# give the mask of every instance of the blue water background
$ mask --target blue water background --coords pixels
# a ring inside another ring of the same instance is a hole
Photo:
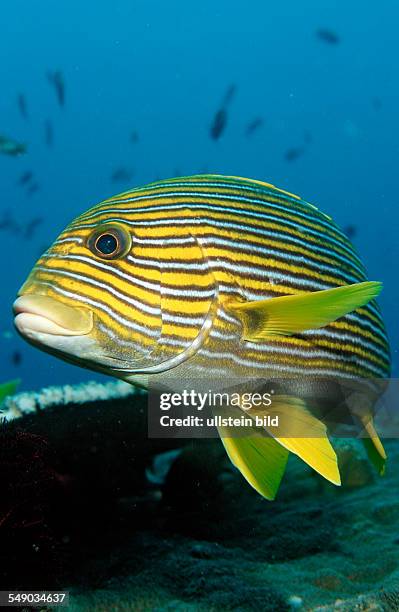
[[[23,389],[98,378],[96,374],[66,364],[27,345],[14,331],[11,308],[15,295],[39,255],[71,219],[95,203],[119,191],[163,177],[206,171],[246,176],[268,181],[302,196],[333,216],[340,226],[357,225],[355,243],[366,264],[370,278],[385,282],[381,302],[394,354],[394,374],[398,376],[398,276],[399,248],[398,175],[399,171],[398,106],[399,89],[397,73],[399,5],[392,0],[380,2],[340,1],[222,1],[86,0],[50,1],[15,0],[1,3],[0,70],[0,132],[28,143],[28,154],[17,158],[0,156],[0,220],[7,209],[23,225],[35,216],[44,217],[31,241],[0,229],[2,282],[0,320],[1,380],[21,376]],[[209,127],[229,84],[238,87],[230,107],[226,131],[217,142],[209,138]],[[59,69],[63,72],[66,84],[66,106],[60,108],[45,73]],[[16,183],[25,170],[34,171],[41,190],[28,198]],[[120,165],[135,171],[130,183],[113,184],[109,177]],[[323,27],[336,31],[341,40],[335,46],[319,39],[314,32]],[[49,150],[44,141],[44,121],[50,119],[54,127],[54,146]],[[259,115],[265,123],[250,139],[245,136],[246,124]],[[26,95],[29,119],[22,119],[15,100],[19,91]],[[305,153],[291,164],[284,157],[287,149],[305,146]],[[22,355],[22,362],[15,366],[11,359],[16,350]],[[140,135],[137,144],[129,141],[133,129]],[[304,131],[311,133],[312,142],[304,145]]]

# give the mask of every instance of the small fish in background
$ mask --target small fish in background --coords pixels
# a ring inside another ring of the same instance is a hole
[[[28,119],[27,105],[25,95],[21,93],[19,93],[17,97],[17,101],[18,107],[20,114],[24,119]]]
[[[210,138],[216,141],[221,137],[225,130],[227,123],[228,116],[227,109],[231,103],[235,95],[236,90],[236,86],[232,83],[227,89],[223,97],[222,103],[220,107],[216,112],[212,121],[210,129]]]
[[[11,211],[8,210],[4,211],[3,216],[0,220],[0,230],[7,231],[11,233],[17,234],[20,233],[21,229],[20,227],[13,217]]]
[[[246,136],[248,137],[252,136],[255,132],[259,130],[259,129],[263,124],[264,123],[262,118],[260,117],[256,117],[251,121],[247,124],[245,132]]]
[[[28,184],[32,180],[33,176],[33,172],[31,171],[27,171],[22,174],[21,175],[17,182],[17,185],[24,186]]]
[[[305,150],[301,147],[294,147],[287,149],[284,154],[284,158],[287,162],[291,162],[290,163],[295,161],[303,155],[304,151]]]
[[[27,193],[27,195],[31,196],[38,192],[40,188],[38,184],[39,183],[34,183],[28,188]]]
[[[349,239],[353,239],[357,234],[357,227],[351,223],[343,228],[343,231],[345,234]]]
[[[54,135],[53,126],[50,120],[46,120],[44,125],[45,139],[45,143],[49,149],[53,147],[54,138]]]
[[[130,142],[134,144],[136,144],[139,140],[139,135],[138,131],[132,131],[130,137]]]
[[[61,107],[64,107],[65,103],[65,86],[64,79],[63,75],[61,71],[55,71],[53,72],[48,72],[47,77],[49,82],[54,88],[58,102]]]
[[[115,170],[111,175],[111,181],[114,182],[126,182],[131,180],[133,176],[133,172],[123,167],[122,167],[115,169]]]
[[[382,107],[382,102],[380,98],[379,97],[376,97],[372,98],[372,105],[374,109],[374,110],[379,111]]]
[[[210,135],[213,140],[218,140],[222,135],[225,129],[227,122],[227,112],[224,108],[220,108],[216,113],[210,128]]]
[[[22,360],[22,354],[18,351],[14,351],[11,356],[11,361],[13,365],[17,367],[18,366],[21,364]]]
[[[326,28],[319,28],[316,32],[316,36],[322,41],[326,43],[331,45],[335,45],[339,44],[340,40],[340,38],[337,33],[330,29]]]
[[[170,470],[172,465],[178,456],[181,454],[182,450],[180,449],[173,449],[173,450],[164,452],[159,454],[154,457],[151,468],[146,468],[145,474],[150,484],[157,485],[161,485],[165,483],[167,475]]]
[[[21,143],[0,134],[0,153],[11,156],[18,156],[26,153],[27,148],[25,143]]]
[[[43,218],[39,217],[34,217],[36,218],[31,219],[26,226],[24,232],[24,237],[29,240],[33,237],[35,233],[38,226],[43,223]]]

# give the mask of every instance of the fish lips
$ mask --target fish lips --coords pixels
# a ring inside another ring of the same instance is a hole
[[[87,309],[71,307],[51,297],[42,295],[29,294],[18,297],[14,303],[13,308],[15,316],[14,323],[19,333],[24,337],[33,341],[37,340],[39,336],[45,335],[52,336],[80,336],[89,334],[93,328],[93,314],[91,310]]]
[[[95,338],[94,330],[95,322],[93,313],[90,309],[69,306],[52,297],[37,293],[23,293],[15,301],[13,307],[15,316],[14,321],[15,326],[20,335],[29,343],[50,354],[54,354],[65,361],[86,367],[93,370],[108,373],[115,371],[116,376],[122,377],[125,368],[129,368],[131,364],[121,357],[107,354]]]

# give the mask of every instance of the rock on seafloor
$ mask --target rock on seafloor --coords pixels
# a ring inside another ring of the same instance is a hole
[[[219,440],[152,439],[147,437],[146,395],[121,383],[91,384],[78,387],[55,388],[9,398],[2,413],[8,417],[0,429],[0,581],[1,589],[67,589],[70,593],[70,611],[95,611],[212,612],[221,610],[258,611],[329,611],[399,610],[399,444],[395,441],[385,441],[389,458],[386,476],[380,478],[372,472],[357,441],[336,439],[344,483],[341,489],[328,484],[292,455],[277,500],[269,503],[258,496],[231,466]],[[159,479],[153,475],[154,465],[161,466]]]

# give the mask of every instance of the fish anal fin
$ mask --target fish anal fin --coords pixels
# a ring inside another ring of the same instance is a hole
[[[249,427],[242,427],[238,433],[237,428],[219,427],[219,433],[228,455],[233,464],[237,467],[248,482],[259,494],[269,500],[273,500],[276,495],[286,468],[289,452],[268,435],[263,435]]]
[[[272,405],[266,410],[252,409],[247,413],[253,416],[261,413],[279,417],[277,427],[266,427],[270,435],[274,437],[276,441],[289,451],[297,455],[312,468],[329,481],[336,485],[341,485],[337,456],[327,436],[326,426],[318,419],[311,414],[302,399],[289,396],[275,396],[272,401]]]

